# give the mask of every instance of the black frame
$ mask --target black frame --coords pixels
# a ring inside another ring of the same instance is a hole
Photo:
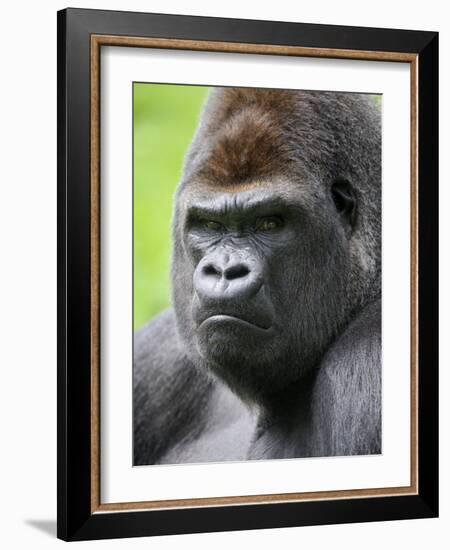
[[[433,517],[438,513],[438,33],[429,32],[320,25],[77,9],[58,11],[58,519],[57,536],[65,540],[77,540],[266,528]],[[418,439],[419,495],[193,508],[91,514],[91,420],[90,261],[90,34],[198,40],[407,53],[418,54],[418,105],[419,279],[419,400]]]

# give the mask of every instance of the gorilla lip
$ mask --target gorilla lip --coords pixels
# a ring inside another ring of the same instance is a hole
[[[215,314],[208,317],[201,322],[199,326],[200,326],[209,321],[217,323],[222,322],[231,322],[255,329],[266,332],[270,330],[271,326],[264,326],[254,323],[248,321],[240,317],[234,315],[224,314]]]

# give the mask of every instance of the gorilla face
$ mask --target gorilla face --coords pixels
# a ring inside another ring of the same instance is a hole
[[[340,297],[344,296],[349,251],[347,235],[348,221],[342,219],[331,194],[322,197],[307,187],[294,188],[279,178],[276,182],[220,191],[200,186],[195,190],[188,189],[178,198],[184,206],[182,239],[186,260],[179,275],[184,281],[180,292],[189,290],[190,299],[181,315],[185,325],[190,327],[188,340],[205,365],[217,373],[232,386],[252,397],[264,391],[275,391],[298,379],[314,365],[327,342],[333,337],[346,307]],[[340,211],[348,207],[346,197],[341,197]]]
[[[298,382],[319,363],[327,347],[345,325],[377,274],[378,237],[379,204],[375,201],[359,204],[362,186],[366,184],[378,194],[372,166],[379,166],[379,158],[363,150],[369,145],[352,126],[349,114],[359,109],[355,124],[371,129],[372,121],[364,119],[367,104],[351,103],[347,95],[273,91],[230,90],[216,91],[210,101],[187,160],[184,178],[177,195],[174,225],[173,298],[179,332],[193,361],[216,374],[244,398],[258,401]],[[342,154],[341,142],[362,163],[361,172],[351,170],[351,158]],[[360,238],[363,232],[368,236],[365,242]],[[354,189],[353,180],[359,184],[360,189]],[[376,221],[369,227],[368,218]]]

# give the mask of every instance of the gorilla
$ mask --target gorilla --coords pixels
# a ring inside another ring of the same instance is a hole
[[[174,212],[172,274],[173,306],[134,335],[134,465],[378,454],[381,450],[381,115],[373,97],[365,94],[219,87],[211,92],[185,163],[184,172],[177,193]]]

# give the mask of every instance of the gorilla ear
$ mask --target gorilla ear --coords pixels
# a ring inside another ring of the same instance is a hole
[[[353,228],[356,221],[356,197],[353,189],[350,183],[344,179],[338,179],[332,184],[331,191],[332,197],[337,211],[343,221],[347,223]]]

